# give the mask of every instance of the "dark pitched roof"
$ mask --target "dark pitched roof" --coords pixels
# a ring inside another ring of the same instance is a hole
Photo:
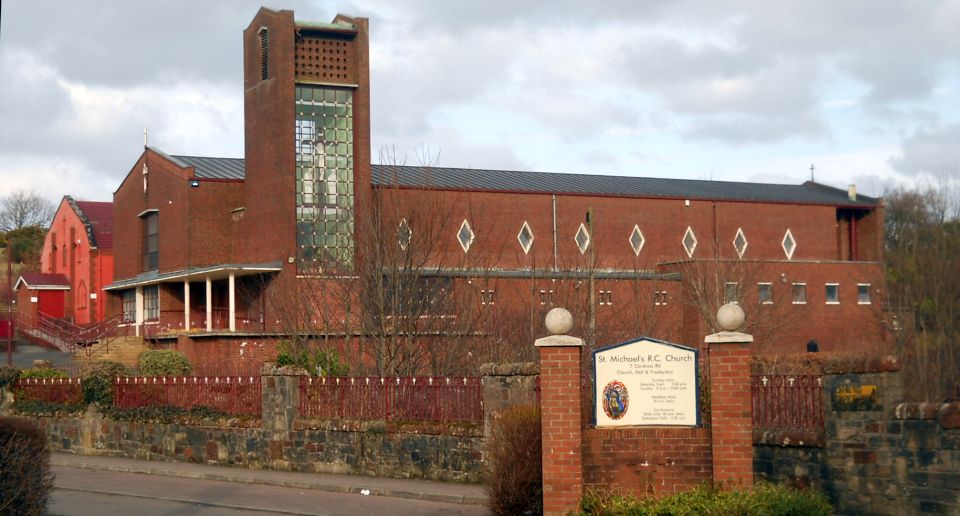
[[[499,191],[630,197],[646,197],[751,201],[862,206],[877,205],[877,199],[861,195],[854,201],[849,200],[847,191],[809,181],[799,185],[619,176],[447,168],[381,165],[372,165],[374,185],[457,190]]]
[[[372,183],[376,186],[388,186],[448,190],[491,191],[654,198],[697,199],[858,206],[868,207],[879,204],[876,198],[860,195],[852,202],[848,197],[848,191],[809,181],[799,185],[599,175],[430,167],[379,165],[373,164],[372,169]],[[170,156],[184,166],[193,165],[199,178],[244,179],[244,160],[239,158],[219,158]]]
[[[69,289],[70,283],[68,279],[62,274],[57,274],[35,273],[23,272],[20,276],[14,289],[18,289],[22,282],[29,289],[43,288],[62,289]]]
[[[91,247],[99,249],[112,249],[113,243],[112,231],[113,227],[113,221],[112,202],[75,201],[69,196],[65,197],[86,228]]]
[[[200,157],[172,155],[170,157],[181,166],[194,166],[196,177],[204,179],[221,179],[244,180],[244,159],[240,158],[222,158]]]

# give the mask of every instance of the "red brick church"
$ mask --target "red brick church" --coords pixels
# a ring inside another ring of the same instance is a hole
[[[275,357],[278,340],[308,339],[335,346],[348,357],[384,374],[413,370],[437,372],[470,366],[474,360],[508,359],[530,347],[550,306],[563,305],[579,316],[578,331],[594,346],[643,335],[695,346],[712,331],[717,306],[731,300],[743,305],[760,353],[804,352],[812,340],[824,351],[854,350],[883,345],[882,201],[812,182],[792,185],[371,164],[368,20],[338,16],[331,23],[297,22],[292,11],[260,10],[244,32],[245,157],[240,159],[183,156],[148,147],[115,192],[113,205],[115,265],[108,310],[122,315],[124,324],[156,345],[181,349],[196,363],[245,369]]]

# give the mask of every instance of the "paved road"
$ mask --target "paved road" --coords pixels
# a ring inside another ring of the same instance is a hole
[[[50,515],[82,515],[133,514],[139,516],[249,514],[361,515],[371,514],[395,516],[412,515],[482,515],[488,512],[481,506],[387,497],[337,493],[263,485],[191,479],[106,471],[96,471],[57,466],[52,470],[57,474],[49,508]]]

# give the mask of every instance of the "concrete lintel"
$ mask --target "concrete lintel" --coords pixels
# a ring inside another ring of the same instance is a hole
[[[555,335],[546,337],[535,340],[535,347],[583,347],[583,340],[576,337],[565,335]]]
[[[754,339],[752,335],[739,332],[731,332],[725,331],[709,335],[705,337],[705,343],[710,344],[737,343],[752,343]]]

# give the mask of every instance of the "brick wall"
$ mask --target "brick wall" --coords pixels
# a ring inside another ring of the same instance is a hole
[[[621,429],[601,428],[586,428],[583,433],[584,487],[617,490],[642,495],[662,496],[693,488],[711,482],[713,470],[711,463],[711,429],[706,427],[694,428],[640,428],[633,427]]]

